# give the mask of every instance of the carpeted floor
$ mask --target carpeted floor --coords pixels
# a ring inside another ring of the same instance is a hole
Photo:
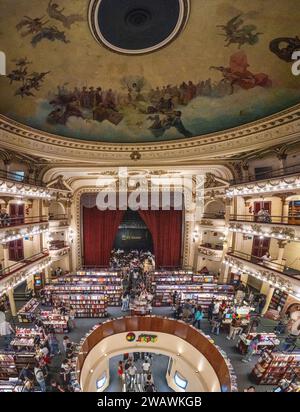
[[[273,387],[271,386],[258,386],[253,383],[250,377],[250,373],[258,357],[259,356],[253,356],[253,361],[246,364],[241,362],[242,356],[238,351],[236,347],[237,338],[235,341],[230,341],[226,339],[226,334],[221,331],[219,336],[211,335],[215,341],[228,355],[232,362],[238,381],[239,391],[242,391],[250,385],[254,385],[257,391],[272,391]],[[96,324],[103,321],[103,319],[76,319],[76,328],[71,332],[68,335],[73,342],[79,342],[82,337]],[[157,376],[157,386],[159,391],[167,390],[164,378],[167,365],[159,365],[156,376]],[[258,330],[260,332],[268,332],[273,331],[275,322],[263,318]],[[63,359],[63,355],[57,355],[53,360],[51,367],[51,376],[54,376],[58,370]],[[172,317],[173,313],[171,307],[153,308],[153,314]],[[109,317],[114,317],[123,316],[124,314],[119,307],[109,307]],[[210,326],[208,320],[202,320],[201,328],[205,333],[210,334]],[[111,391],[116,390],[117,386],[115,378],[112,378],[112,387],[107,390]],[[18,325],[18,324],[7,312],[7,319],[11,321],[13,325]],[[112,376],[116,375],[116,365],[112,365],[111,370]],[[20,308],[25,302],[17,301],[17,308]],[[4,347],[3,343],[3,339],[0,339],[0,349]],[[63,335],[57,335],[61,343],[62,341]],[[27,324],[20,324],[23,326]]]

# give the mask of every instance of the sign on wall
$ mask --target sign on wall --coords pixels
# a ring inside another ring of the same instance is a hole
[[[126,335],[126,340],[129,342],[149,343],[156,343],[158,338],[158,336],[157,335],[145,334],[141,334],[137,336],[136,335],[135,333],[131,332]]]

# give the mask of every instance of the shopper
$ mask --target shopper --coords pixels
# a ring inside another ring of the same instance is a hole
[[[143,372],[148,375],[150,371],[151,367],[151,365],[148,359],[149,358],[146,358],[142,365]]]
[[[65,392],[63,388],[61,387],[55,379],[52,379],[50,383],[50,392]]]
[[[34,392],[34,385],[33,380],[31,380],[27,378],[26,378],[24,382],[23,387],[21,391],[24,392]]]
[[[213,319],[213,315],[214,305],[215,303],[213,298],[212,300],[208,307],[208,319],[210,323]]]
[[[227,337],[228,340],[235,339],[238,334],[242,331],[241,322],[241,321],[238,316],[234,317],[230,326],[230,331],[228,336]]]
[[[65,387],[69,384],[70,380],[71,369],[69,364],[69,360],[67,359],[66,359],[62,362],[60,372],[61,381],[64,387]]]
[[[122,312],[127,311],[128,309],[128,297],[127,297],[128,295],[127,294],[123,294],[122,299],[122,309],[121,307]]]
[[[39,365],[39,363],[37,362],[34,369],[35,378],[39,386],[40,386],[41,392],[46,392],[46,387],[45,378],[42,370]]]
[[[197,328],[200,329],[201,327],[201,319],[202,321],[204,314],[203,316],[203,311],[201,306],[198,306],[195,312],[194,317],[193,326],[197,325]]]
[[[24,382],[27,380],[33,381],[34,379],[34,374],[30,366],[30,364],[27,364],[21,371],[19,377],[20,380]]]
[[[67,345],[66,350],[66,359],[71,360],[73,359],[74,355],[74,348],[72,343],[70,341]]]
[[[60,354],[59,345],[59,343],[53,330],[49,333],[48,340],[50,348],[50,352],[51,356],[55,356],[56,354]]]
[[[70,341],[69,337],[65,335],[63,338],[63,342],[62,343],[64,351],[65,353],[67,349],[67,344],[71,342]]]
[[[119,361],[118,366],[118,371],[117,369],[118,376],[121,380],[124,372],[124,368],[123,363],[122,361]]]
[[[133,385],[135,381],[137,370],[136,366],[133,364],[131,364],[128,369],[128,373],[130,380],[130,385]]]
[[[261,338],[259,334],[254,337],[253,338],[250,342],[248,348],[246,356],[242,359],[242,362],[246,363],[251,362],[253,353],[257,350],[257,346]]]
[[[212,322],[212,331],[210,332],[217,334],[215,335],[219,335],[220,329],[222,322],[222,316],[218,315],[213,317]]]
[[[5,321],[0,323],[0,336],[4,336],[4,338],[5,350],[9,350],[10,344],[11,341],[15,332],[15,331],[11,325],[10,323],[5,320]]]
[[[76,314],[76,312],[73,306],[70,306],[69,315],[69,324],[71,329],[74,329],[76,326],[75,320]]]

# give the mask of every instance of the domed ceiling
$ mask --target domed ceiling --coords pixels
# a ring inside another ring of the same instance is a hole
[[[300,103],[300,78],[292,74],[292,52],[300,49],[300,8],[295,6],[296,0],[236,0],[232,1],[216,0],[41,0],[0,0],[1,7],[0,24],[0,49],[7,54],[7,77],[0,76],[0,112],[6,117],[40,130],[69,138],[112,143],[142,143],[185,139],[225,130],[260,119]]]

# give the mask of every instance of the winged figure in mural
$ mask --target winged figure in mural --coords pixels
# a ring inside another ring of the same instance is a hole
[[[254,24],[244,25],[244,20],[241,13],[228,21],[226,25],[217,25],[217,27],[222,28],[224,32],[221,36],[225,36],[227,42],[225,46],[227,47],[233,44],[238,44],[238,48],[245,44],[254,45],[258,43],[259,39],[259,35],[264,34],[257,31],[257,27]]]
[[[243,51],[239,51],[232,55],[230,59],[229,67],[219,66],[211,66],[210,69],[217,70],[221,72],[223,76],[223,82],[230,84],[232,93],[233,95],[234,91],[234,86],[238,86],[243,89],[246,90],[253,88],[257,86],[264,87],[272,87],[272,82],[267,74],[263,73],[254,74],[248,70],[249,64],[248,65],[247,55]]]
[[[33,90],[39,91],[42,84],[45,78],[50,72],[33,72],[28,74],[29,65],[33,63],[29,61],[28,62],[27,57],[14,60],[16,68],[10,72],[7,76],[9,79],[11,85],[14,81],[20,85],[16,90],[14,95],[22,97],[34,96]]]
[[[300,38],[297,36],[293,38],[287,37],[277,38],[272,40],[270,43],[269,47],[272,52],[276,54],[279,58],[287,62],[291,62],[293,61],[292,56],[295,51],[299,51],[300,49]]]
[[[52,2],[54,1],[50,0],[48,4],[47,11],[48,15],[52,18],[61,22],[65,28],[70,29],[72,24],[76,22],[84,21],[84,17],[78,14],[74,14],[67,16],[63,14],[63,13],[65,9],[63,8],[60,9],[58,4]]]
[[[33,37],[31,41],[32,46],[34,47],[40,42],[44,39],[47,39],[53,42],[53,41],[57,40],[61,41],[65,43],[69,43],[70,41],[66,39],[65,32],[61,31],[58,30],[55,26],[53,26],[49,27],[42,28],[42,30]]]
[[[43,28],[49,21],[44,21],[42,20],[46,17],[44,15],[40,18],[33,18],[26,16],[24,16],[22,20],[16,25],[16,29],[21,32],[21,37],[25,37],[29,35],[39,33]]]

